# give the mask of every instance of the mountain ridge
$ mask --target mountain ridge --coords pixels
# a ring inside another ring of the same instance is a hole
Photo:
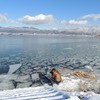
[[[5,35],[3,34],[17,35],[24,35],[25,34],[29,35],[32,34],[30,35],[39,34],[56,34],[71,35],[96,35],[94,36],[99,35],[98,32],[99,34],[99,29],[95,30],[97,29],[83,28],[69,29],[40,29],[32,27],[0,27],[0,34]]]

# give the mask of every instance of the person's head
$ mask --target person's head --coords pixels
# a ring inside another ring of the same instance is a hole
[[[55,71],[57,69],[53,68],[52,71]]]
[[[57,69],[53,68],[50,72],[52,75],[53,73],[53,72]]]

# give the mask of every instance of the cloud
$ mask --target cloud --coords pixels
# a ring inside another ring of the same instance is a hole
[[[77,21],[75,20],[71,20],[70,19],[69,24],[78,25],[84,25],[88,24],[88,21],[86,20],[81,20]]]
[[[61,21],[62,24],[66,24],[73,25],[84,25],[88,24],[88,21],[86,20],[72,20],[66,21],[65,20]]]
[[[69,23],[65,20],[63,20],[62,19],[61,24],[67,24]]]
[[[7,22],[7,20],[6,16],[5,16],[1,14],[0,15],[0,22]]]
[[[100,19],[100,14],[90,14],[83,16],[79,19],[83,19],[92,18],[94,20]]]
[[[45,24],[49,24],[54,21],[54,17],[52,15],[48,15],[40,14],[36,16],[28,16],[30,15],[23,16],[23,17],[18,19],[18,21],[24,23],[24,24],[37,25]]]

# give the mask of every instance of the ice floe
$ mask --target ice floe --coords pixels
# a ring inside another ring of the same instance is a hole
[[[19,68],[21,67],[21,64],[15,64],[13,65],[8,66],[10,67],[10,68],[8,72],[8,74],[12,74],[14,72]]]

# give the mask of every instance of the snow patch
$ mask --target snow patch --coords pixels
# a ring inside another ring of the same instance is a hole
[[[73,79],[66,77],[62,77],[63,81],[60,83],[58,83],[60,84],[55,86],[55,85],[53,86],[62,90],[73,91],[79,91],[79,87],[80,79]]]

